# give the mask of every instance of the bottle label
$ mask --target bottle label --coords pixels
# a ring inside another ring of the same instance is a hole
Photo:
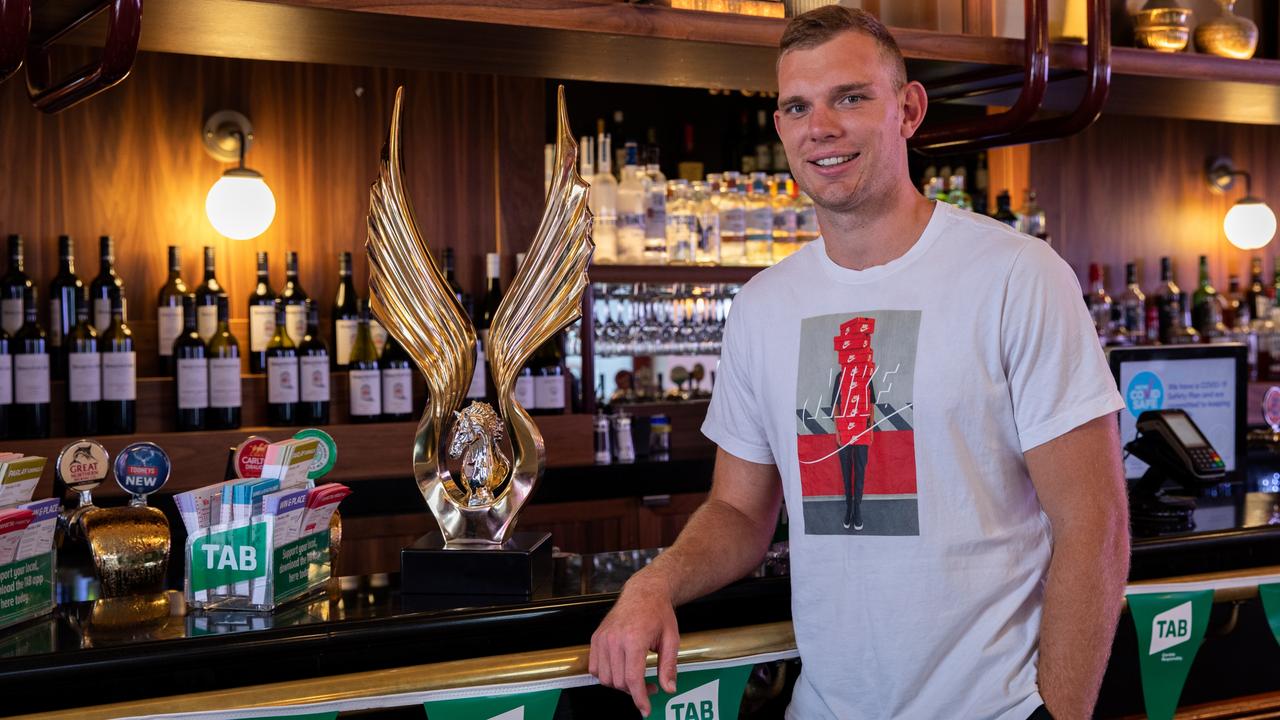
[[[536,401],[534,385],[534,378],[530,375],[521,375],[516,380],[514,393],[516,402],[526,409],[532,409],[536,407]]]
[[[50,402],[50,371],[49,356],[46,352],[39,354],[21,354],[13,356],[13,377],[15,402],[19,404],[46,404]]]
[[[564,375],[550,375],[546,376],[537,376],[533,378],[535,400],[534,407],[538,409],[563,411],[566,406],[565,379]]]
[[[483,399],[485,395],[486,385],[486,360],[483,348],[479,342],[477,342],[476,353],[476,360],[472,378],[466,394],[467,399]]]
[[[94,298],[93,305],[93,320],[95,329],[100,333],[104,332],[110,325],[111,319],[111,303],[109,298],[99,298]]]
[[[60,348],[62,345],[63,336],[62,317],[62,306],[60,298],[51,298],[49,302],[50,313],[49,334],[49,342],[50,346]]]
[[[305,336],[307,325],[306,309],[304,305],[300,304],[293,304],[285,306],[286,324],[286,331],[295,345],[300,344]]]
[[[0,405],[8,405],[13,403],[13,356],[8,353],[0,354]]]
[[[642,230],[646,227],[646,217],[644,213],[640,212],[620,212],[617,217],[617,228],[619,232]]]
[[[381,378],[378,370],[351,370],[349,374],[349,391],[350,413],[354,416],[373,416],[381,414],[382,407],[381,400]]]
[[[299,358],[301,377],[301,401],[306,402],[330,402],[330,372],[328,356],[316,355],[314,356],[303,356]]]
[[[162,306],[157,308],[159,355],[163,357],[171,357],[176,339],[182,334],[183,324],[183,308],[179,306]]]
[[[82,353],[69,353],[68,358],[68,393],[70,402],[97,402],[102,400],[101,368],[99,352],[84,352]]]
[[[197,322],[197,331],[201,338],[207,343],[212,336],[216,333],[217,327],[217,305],[201,305],[196,308]]]
[[[208,358],[179,358],[177,362],[177,401],[179,409],[204,409],[210,406],[210,383],[209,362]]]
[[[276,316],[274,307],[270,305],[250,305],[249,310],[250,332],[250,350],[255,353],[264,352],[276,330]]]
[[[209,406],[215,408],[235,408],[240,407],[242,403],[240,374],[241,368],[240,358],[219,357],[209,359]]]
[[[267,361],[268,369],[268,404],[293,404],[299,401],[298,362],[296,357],[287,357],[269,357]]]
[[[386,414],[393,415],[406,415],[412,413],[412,371],[408,368],[388,368],[381,370],[382,398],[383,409]]]
[[[762,238],[766,236],[771,236],[773,228],[773,220],[771,207],[765,206],[765,207],[753,209],[747,212],[747,234],[753,237],[758,236]]]
[[[335,323],[335,332],[336,362],[339,366],[349,365],[351,352],[354,345],[358,327],[358,321],[353,319],[338,319]]]
[[[136,351],[110,352],[101,354],[102,364],[102,383],[103,400],[110,401],[125,401],[136,400]]]
[[[797,230],[797,216],[793,209],[779,210],[773,214],[773,228],[775,233],[779,233],[787,235],[794,235]]]
[[[803,233],[816,236],[820,233],[815,209],[809,207],[797,212],[796,217],[796,225],[797,233]]]
[[[744,235],[746,231],[746,216],[744,208],[730,208],[722,211],[720,215],[720,223],[722,235]]]
[[[646,237],[657,238],[665,238],[667,218],[665,191],[665,187],[655,184],[655,188],[661,188],[648,194],[645,212],[645,223]]]
[[[387,342],[388,334],[384,327],[375,319],[370,318],[370,330],[373,342],[378,356],[380,357]]]
[[[0,323],[5,331],[11,336],[15,334],[21,327],[24,323],[24,303],[23,299],[9,299],[7,298],[0,301]]]

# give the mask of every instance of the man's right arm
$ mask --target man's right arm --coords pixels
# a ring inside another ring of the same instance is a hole
[[[658,652],[658,678],[663,690],[674,693],[676,656],[679,636],[673,607],[713,591],[746,575],[758,565],[768,548],[775,527],[783,491],[776,466],[750,462],[718,450],[711,491],[706,502],[694,513],[674,545],[628,581],[614,607],[592,637],[589,670],[602,684],[629,692],[641,713],[649,714],[649,701],[644,678],[646,656],[649,649]]]

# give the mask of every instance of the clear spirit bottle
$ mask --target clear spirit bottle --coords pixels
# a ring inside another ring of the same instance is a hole
[[[596,172],[591,179],[590,205],[593,215],[593,239],[596,244],[592,261],[602,263],[615,263],[618,259],[617,223],[618,183],[612,172],[612,154],[611,135],[601,132],[598,136]]]
[[[695,214],[696,228],[695,263],[702,265],[715,265],[720,263],[720,239],[719,210],[716,204],[716,196],[707,182],[694,182],[692,186],[690,201]]]
[[[618,190],[617,201],[617,245],[619,261],[626,263],[640,263],[643,257],[645,234],[645,184],[638,164],[637,147],[634,142],[628,142],[625,149],[626,157]]]
[[[772,261],[773,217],[773,206],[767,187],[767,174],[762,172],[752,173],[750,189],[746,196],[746,263],[752,265],[769,265]]]
[[[725,184],[720,195],[719,207],[721,240],[721,262],[725,265],[742,265],[746,263],[745,243],[746,239],[746,216],[745,189],[738,186],[739,174],[735,172],[727,172],[723,175]]]
[[[697,221],[691,196],[691,189],[687,180],[679,179],[670,181],[671,197],[667,206],[666,249],[667,262],[671,264],[692,264],[695,260],[695,248],[698,243]]]
[[[650,157],[644,171],[644,178],[646,182],[645,199],[645,225],[644,258],[647,263],[656,264],[666,263],[667,257],[667,205],[668,183],[661,171],[658,161],[658,148],[650,148]]]
[[[797,237],[797,217],[794,190],[794,182],[788,173],[779,173],[775,179],[775,189],[772,197],[773,213],[773,237],[772,260],[776,262],[790,255],[799,249]]]

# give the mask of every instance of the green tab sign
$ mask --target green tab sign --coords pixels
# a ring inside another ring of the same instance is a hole
[[[745,665],[720,669],[678,672],[677,677],[677,689],[675,695],[660,691],[651,696],[651,718],[663,720],[736,720],[739,715],[739,708],[748,677],[753,665]]]
[[[1258,585],[1259,592],[1267,619],[1271,630],[1277,642],[1280,642],[1280,583]]]
[[[329,574],[328,569],[327,556],[329,545],[329,532],[326,527],[322,532],[314,533],[275,549],[273,558],[274,576],[273,574],[274,602],[278,604],[302,593],[315,582],[321,582],[327,579]]]
[[[1172,720],[1183,686],[1204,634],[1212,605],[1213,590],[1144,594],[1129,594],[1127,599],[1137,632],[1141,674],[1146,711],[1150,720]]]
[[[561,691],[554,689],[545,691],[500,696],[469,698],[425,702],[424,707],[428,720],[551,720],[555,712]]]
[[[53,578],[52,565],[54,556],[51,552],[0,566],[0,628],[52,608],[53,602]]]
[[[263,521],[221,532],[212,532],[194,537],[190,544],[190,560],[191,590],[199,591],[264,577],[267,571],[267,524]]]

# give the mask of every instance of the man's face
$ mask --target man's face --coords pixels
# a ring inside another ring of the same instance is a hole
[[[775,113],[775,123],[796,182],[818,205],[834,212],[849,212],[888,193],[905,170],[905,139],[914,129],[914,123],[904,123],[902,91],[895,87],[893,72],[873,37],[849,30],[814,48],[792,50],[783,55],[778,66],[779,108]]]

